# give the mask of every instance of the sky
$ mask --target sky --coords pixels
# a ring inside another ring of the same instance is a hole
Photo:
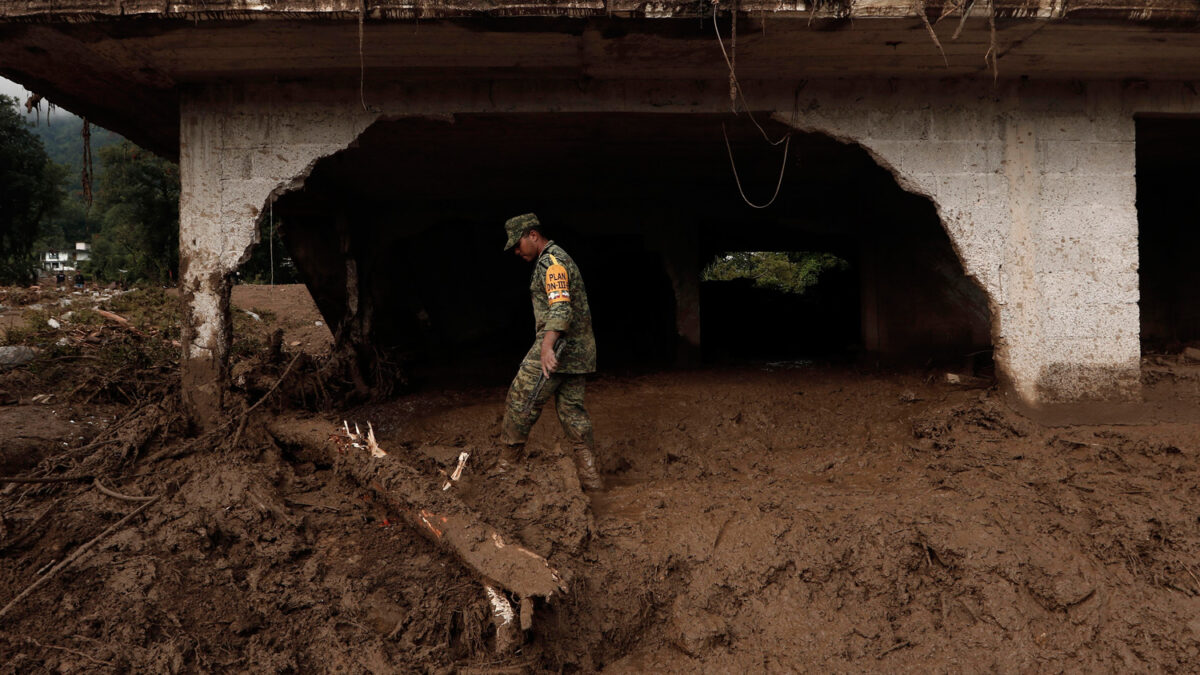
[[[0,77],[0,94],[17,98],[19,110],[24,114],[25,112],[24,103],[29,97],[31,93],[21,85],[6,79]],[[57,108],[54,115],[71,115],[70,111],[62,108]],[[41,105],[42,115],[45,115],[47,108],[47,102],[43,101]]]
[[[28,94],[23,86],[2,78],[0,78],[0,94],[17,97],[22,103],[28,96]]]

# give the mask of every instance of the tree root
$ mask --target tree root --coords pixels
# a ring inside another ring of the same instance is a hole
[[[30,643],[42,649],[48,649],[61,651],[82,657],[96,664],[116,668],[114,663],[98,659],[84,652],[66,647],[50,644],[43,644],[32,638],[26,638]]]
[[[105,486],[98,477],[93,480],[93,486],[102,493],[110,497],[120,500],[132,502],[147,502],[152,501],[158,497],[133,496],[122,494]]]

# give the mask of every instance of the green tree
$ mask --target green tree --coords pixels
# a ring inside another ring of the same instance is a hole
[[[84,153],[84,141],[82,134],[83,119],[61,109],[43,111],[39,114],[31,113],[25,115],[26,121],[33,123],[32,132],[41,139],[47,154],[53,162],[68,167],[65,186],[69,195],[73,196],[83,191],[81,179]],[[115,133],[93,125],[90,129],[90,147],[94,157],[98,157],[100,150],[106,147],[120,144],[124,139]]]
[[[96,218],[96,210],[90,210],[79,195],[73,194],[67,196],[53,214],[42,219],[39,236],[34,251],[74,249],[74,242],[90,242],[92,233],[99,231],[100,225]],[[62,180],[64,185],[69,181],[69,177]],[[66,169],[59,164],[60,170]]]
[[[300,279],[298,270],[281,238],[282,224],[277,217],[272,225],[269,217],[262,219],[259,225],[259,243],[253,248],[250,256],[237,272],[242,283],[266,284],[272,282],[279,284],[299,283]]]
[[[25,120],[32,125],[31,132],[40,139],[48,156],[64,173],[61,185],[66,189],[66,197],[53,215],[43,219],[39,236],[34,248],[38,252],[49,250],[72,250],[75,242],[90,241],[92,234],[98,232],[100,228],[97,212],[86,203],[81,177],[83,164],[85,139],[82,133],[85,120],[62,109],[50,105],[24,113]],[[104,147],[120,144],[124,139],[115,133],[89,124],[88,144],[95,157]],[[98,173],[92,179],[98,186]]]
[[[817,284],[822,273],[829,270],[848,268],[846,261],[830,253],[801,251],[797,252],[758,252],[735,252],[719,256],[703,270],[702,279],[706,281],[725,281],[737,279],[752,279],[756,286],[801,295],[809,288]]]
[[[97,188],[95,205],[101,229],[92,239],[93,247],[88,270],[100,280],[143,280],[162,283],[176,276],[178,267],[178,206],[180,190],[178,167],[126,141],[121,144],[100,149],[99,154],[102,171]]]
[[[39,234],[39,225],[45,216],[52,215],[63,199],[62,181],[66,172],[50,161],[39,139],[31,132],[27,123],[17,111],[17,99],[0,95],[0,282],[10,283],[28,280],[37,264],[33,245]]]

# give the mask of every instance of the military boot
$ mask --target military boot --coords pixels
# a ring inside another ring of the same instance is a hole
[[[579,444],[574,447],[575,461],[579,482],[586,491],[604,490],[604,483],[597,470],[594,454],[591,447],[585,444]]]
[[[518,444],[505,444],[502,449],[496,465],[496,471],[499,473],[505,473],[510,472],[517,463],[521,461],[524,455],[525,446],[523,442]]]

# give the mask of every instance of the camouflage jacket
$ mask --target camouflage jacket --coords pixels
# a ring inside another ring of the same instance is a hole
[[[566,374],[590,373],[596,371],[596,347],[585,285],[575,261],[560,247],[551,240],[535,263],[530,286],[535,321],[536,339],[524,360],[540,361],[541,344],[546,331],[560,331],[567,342],[562,352],[556,372]]]

